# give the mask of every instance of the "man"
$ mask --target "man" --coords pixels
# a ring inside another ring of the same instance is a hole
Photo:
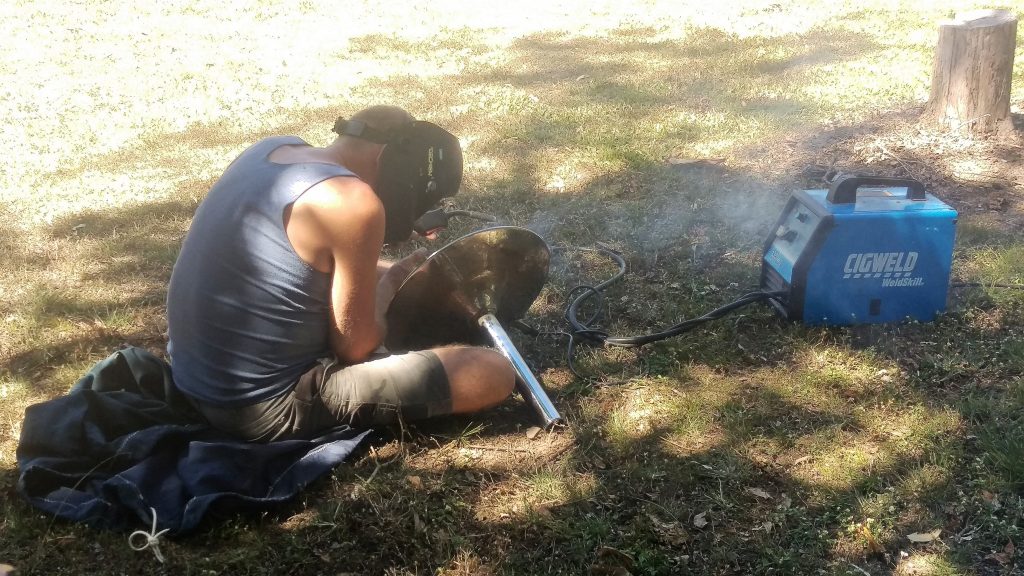
[[[295,137],[268,138],[247,149],[228,167],[197,211],[174,268],[168,292],[169,353],[175,382],[214,426],[251,442],[313,437],[336,425],[368,426],[443,415],[475,412],[501,403],[512,391],[515,375],[510,363],[496,351],[484,348],[450,347],[383,357],[374,354],[383,343],[385,309],[403,279],[425,258],[422,252],[391,265],[379,261],[382,244],[408,240],[414,220],[445,196],[456,193],[461,176],[461,152],[454,136],[393,106],[374,106],[334,125],[339,137],[326,147],[314,147]]]

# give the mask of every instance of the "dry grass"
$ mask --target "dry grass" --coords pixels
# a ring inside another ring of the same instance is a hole
[[[215,177],[240,150],[263,135],[287,133],[325,144],[333,117],[379,102],[397,103],[460,134],[468,163],[461,204],[537,230],[552,244],[614,246],[628,256],[630,280],[609,290],[606,326],[617,333],[644,331],[723,303],[756,281],[760,242],[791,188],[814,185],[822,170],[835,167],[917,177],[962,212],[954,275],[965,281],[1020,282],[1024,274],[1021,144],[941,135],[915,119],[927,92],[936,23],[963,2],[665,2],[428,3],[203,2],[16,2],[0,5],[0,133],[9,157],[0,179],[0,439],[0,559],[30,573],[156,573],[151,558],[127,551],[122,536],[44,520],[14,496],[15,453],[24,407],[63,393],[91,364],[124,342],[163,350],[165,284],[193,212]],[[584,349],[578,362],[596,381],[575,380],[566,369],[562,341],[519,339],[569,420],[568,430],[528,440],[529,412],[517,403],[477,418],[421,427],[338,470],[290,507],[265,516],[218,519],[202,534],[166,543],[167,571],[186,573],[548,574],[569,573],[997,574],[1019,570],[1012,547],[1024,528],[1024,383],[1024,303],[1018,293],[988,289],[957,292],[950,314],[933,324],[822,330],[785,325],[760,308],[641,353]],[[556,259],[552,281],[530,314],[530,322],[557,330],[566,287],[606,278],[609,264],[591,256],[567,253]],[[1013,103],[1024,102],[1024,48],[1018,48]],[[932,544],[910,545],[905,535],[939,528],[944,534]]]

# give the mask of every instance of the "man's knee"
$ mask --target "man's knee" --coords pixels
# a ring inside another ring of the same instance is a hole
[[[485,348],[457,347],[434,350],[444,366],[448,376],[452,397],[453,411],[459,413],[471,412],[484,409],[498,404],[505,400],[513,391],[515,382],[515,372],[510,362],[497,351]]]

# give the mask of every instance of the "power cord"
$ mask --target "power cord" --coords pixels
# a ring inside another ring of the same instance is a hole
[[[698,317],[682,321],[661,331],[642,335],[614,336],[592,326],[600,318],[604,291],[624,276],[626,269],[626,262],[620,254],[609,249],[555,246],[552,251],[575,251],[601,253],[617,263],[618,271],[609,278],[595,285],[578,285],[570,290],[567,297],[569,302],[563,315],[571,328],[571,332],[557,331],[542,332],[519,321],[514,325],[535,336],[555,335],[568,337],[566,354],[568,366],[575,376],[585,380],[590,379],[579,373],[575,365],[576,346],[581,342],[627,348],[638,348],[647,344],[677,336],[690,331],[707,322],[721,318],[729,313],[759,301],[784,299],[786,292],[755,291],[747,293],[734,301],[712,310]],[[583,321],[578,317],[581,305],[594,298],[598,299],[595,311]]]

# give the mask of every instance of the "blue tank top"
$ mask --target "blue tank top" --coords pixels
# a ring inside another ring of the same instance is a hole
[[[228,407],[258,403],[286,392],[320,358],[329,354],[330,298],[331,275],[313,269],[296,254],[284,229],[284,210],[313,185],[335,176],[355,176],[341,166],[323,163],[275,164],[266,157],[279,146],[306,143],[297,137],[277,137],[260,141],[242,153],[227,169],[198,208],[172,273],[167,295],[168,347],[175,384],[188,395],[213,406]]]

